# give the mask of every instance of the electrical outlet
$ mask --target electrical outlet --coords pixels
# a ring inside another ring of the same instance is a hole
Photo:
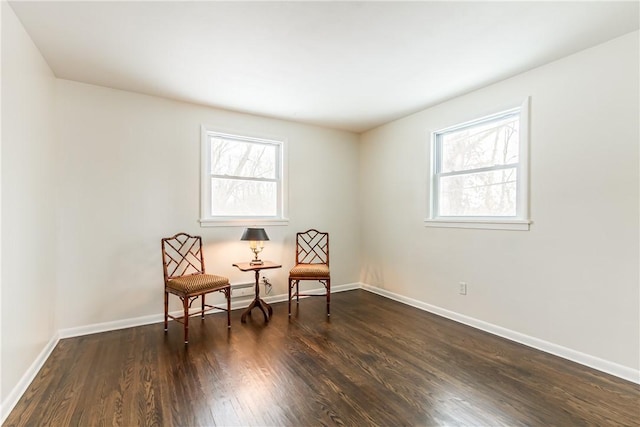
[[[462,295],[467,295],[467,286],[466,282],[459,282],[459,294]]]
[[[262,276],[262,283],[265,287],[265,292],[268,296],[270,294],[272,289],[272,285],[268,278],[264,276]]]

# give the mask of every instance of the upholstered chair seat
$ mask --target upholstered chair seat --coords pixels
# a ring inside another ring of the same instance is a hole
[[[177,291],[185,293],[210,292],[221,289],[229,285],[229,280],[225,277],[207,274],[196,274],[192,275],[184,276],[172,279],[167,282],[167,287]]]
[[[168,320],[171,319],[183,324],[184,328],[184,343],[188,344],[189,317],[199,315],[204,319],[205,313],[215,310],[227,311],[227,327],[230,328],[231,324],[230,314],[231,308],[230,300],[231,290],[229,280],[225,277],[205,273],[205,266],[202,248],[202,240],[200,236],[192,236],[185,233],[179,233],[171,237],[161,239],[164,280],[164,326],[165,334],[168,330]],[[226,308],[205,303],[205,295],[212,292],[222,292],[226,300]],[[183,316],[175,316],[169,313],[169,294],[177,296],[182,301]],[[201,302],[200,310],[191,309],[192,303],[200,297]]]
[[[289,316],[291,316],[291,303],[294,296],[298,304],[300,296],[318,296],[326,298],[326,302],[327,316],[330,316],[330,307],[331,285],[329,262],[329,234],[314,229],[310,229],[304,232],[300,232],[296,234],[296,243],[295,266],[290,270],[288,284],[288,304]],[[299,281],[319,281],[324,287],[324,293],[300,293]]]
[[[293,277],[302,277],[306,278],[313,277],[322,277],[320,278],[330,277],[330,271],[328,266],[324,264],[299,264],[290,270],[290,275]]]

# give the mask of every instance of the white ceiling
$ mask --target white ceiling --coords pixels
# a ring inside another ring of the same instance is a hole
[[[11,5],[57,77],[227,109],[360,132],[459,95],[627,33],[639,29],[639,2],[451,2],[447,1],[405,2],[133,2],[122,1],[32,2],[11,1]]]

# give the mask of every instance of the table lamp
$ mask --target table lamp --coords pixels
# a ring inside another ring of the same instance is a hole
[[[241,238],[242,241],[250,241],[250,248],[254,254],[254,259],[250,263],[250,265],[262,265],[264,261],[258,259],[258,255],[264,247],[264,241],[268,241],[269,237],[263,228],[246,228]]]

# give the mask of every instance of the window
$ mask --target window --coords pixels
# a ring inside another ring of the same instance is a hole
[[[255,225],[264,224],[275,225],[286,223],[285,213],[284,146],[283,141],[222,133],[203,127],[202,140],[201,225]]]
[[[431,213],[425,224],[429,226],[512,229],[529,230],[527,185],[528,99],[522,106],[473,121],[454,126],[432,133]]]

